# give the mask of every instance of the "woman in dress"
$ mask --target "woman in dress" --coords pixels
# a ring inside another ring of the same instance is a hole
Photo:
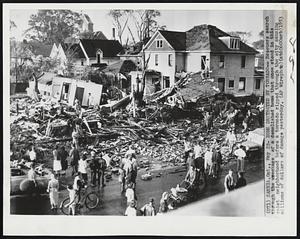
[[[48,184],[47,192],[49,193],[50,203],[51,206],[51,210],[56,209],[57,209],[58,203],[58,197],[59,183],[57,179],[56,179],[54,174],[51,174],[51,178]]]
[[[56,145],[54,150],[53,153],[54,160],[53,161],[53,169],[55,173],[55,175],[59,176],[60,172],[62,169],[61,162],[58,151],[58,145]]]

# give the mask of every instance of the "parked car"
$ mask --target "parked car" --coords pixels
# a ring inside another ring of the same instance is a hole
[[[254,130],[249,132],[246,141],[242,143],[246,150],[247,159],[252,160],[259,158],[260,158],[263,152],[264,146],[264,128],[258,128]]]
[[[27,181],[25,180],[28,180],[27,172],[28,174],[28,169],[12,168],[11,167],[10,184],[10,194],[13,195],[17,195],[30,194],[30,190],[22,190],[20,186],[22,182],[23,183]],[[45,193],[47,189],[48,183],[50,179],[50,176],[51,175],[47,174],[43,176],[37,176],[36,178],[37,186],[35,192],[38,193]]]

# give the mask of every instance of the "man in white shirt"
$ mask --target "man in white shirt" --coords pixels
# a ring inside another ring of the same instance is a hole
[[[127,203],[130,204],[133,200],[134,202],[135,196],[135,194],[133,189],[133,185],[134,184],[130,183],[127,188],[126,191],[125,195],[127,199]]]
[[[32,145],[32,148],[30,152],[29,151],[29,155],[31,162],[35,162],[36,160],[36,153],[34,147],[34,145]]]
[[[205,171],[207,170],[209,171],[209,175],[211,174],[212,164],[212,155],[213,153],[211,148],[207,148],[207,150],[204,156],[204,165]]]
[[[239,145],[239,147],[236,151],[235,149],[234,155],[237,157],[237,172],[244,172],[244,160],[246,156],[246,154],[244,150],[242,145]]]
[[[135,201],[133,201],[135,200],[131,201],[125,212],[125,216],[137,216],[137,211],[135,207]]]

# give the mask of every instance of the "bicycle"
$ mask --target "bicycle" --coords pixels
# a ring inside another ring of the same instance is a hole
[[[84,205],[89,209],[95,209],[98,205],[100,201],[99,197],[94,191],[87,193],[87,189],[92,186],[89,186],[85,188],[82,188],[80,193],[84,195],[81,195],[81,197],[80,201],[78,200],[79,196],[79,193],[76,193],[76,195],[74,201],[76,201],[75,208],[75,212],[82,208]],[[65,206],[69,204],[70,204],[70,198],[68,197],[61,202],[60,208],[63,214],[68,215],[69,215],[69,206]]]

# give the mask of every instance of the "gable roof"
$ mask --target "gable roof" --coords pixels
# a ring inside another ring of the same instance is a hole
[[[114,57],[123,50],[123,48],[119,42],[115,40],[109,40],[89,39],[80,39],[80,43],[81,42],[84,49],[88,56],[89,57],[95,57],[96,55],[97,50],[99,50],[100,49],[103,53],[103,57]]]
[[[159,31],[162,35],[174,49],[175,50],[185,50],[186,46],[186,36],[185,32],[168,31],[160,30]]]
[[[158,30],[162,35],[175,50],[182,51],[180,50],[186,51],[209,50],[214,53],[236,53],[255,54],[259,53],[255,49],[249,46],[241,41],[239,50],[233,49],[228,48],[227,45],[218,37],[223,37],[230,36],[229,34],[212,25],[204,24],[195,26],[191,29],[185,32],[166,31]]]

